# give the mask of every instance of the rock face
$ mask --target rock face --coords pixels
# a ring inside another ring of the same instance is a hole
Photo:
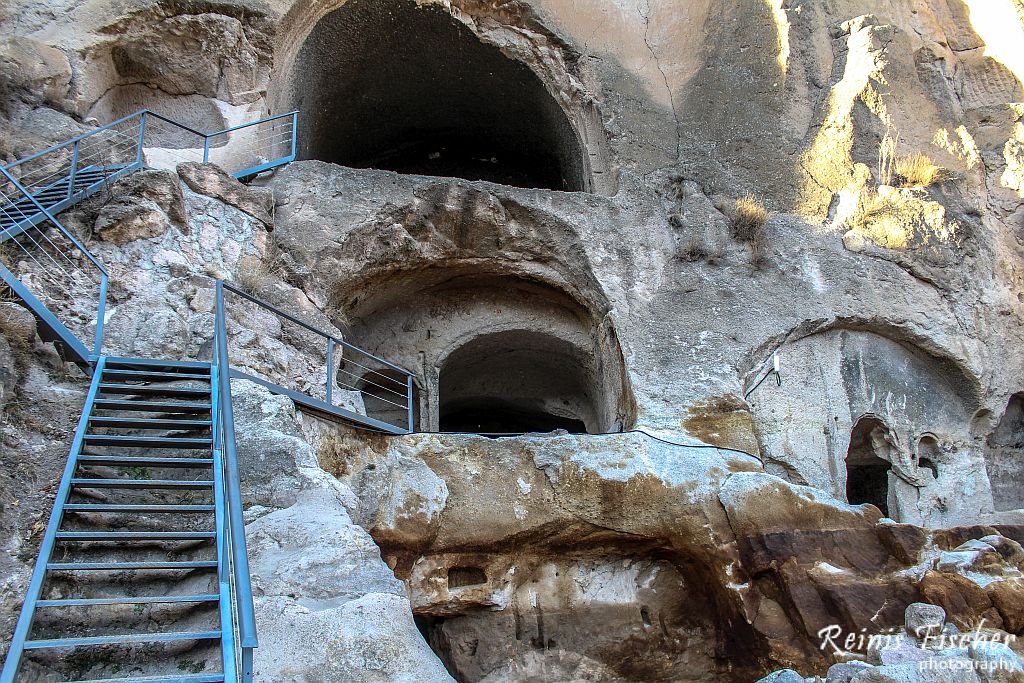
[[[354,429],[240,379],[232,387],[261,644],[256,661],[260,681],[743,681],[869,681],[1014,680],[1021,666],[1004,636],[1024,634],[1024,330],[1024,59],[1024,8],[1019,0],[891,0],[812,2],[693,2],[340,0],[201,3],[58,1],[0,8],[0,157],[10,162],[146,106],[209,133],[271,113],[300,109],[297,162],[242,183],[204,159],[202,137],[151,121],[143,157],[156,168],[131,174],[59,216],[111,273],[103,351],[130,357],[209,359],[217,278],[410,372],[372,369],[312,332],[229,293],[227,318],[232,366],[257,378],[415,433],[393,437]],[[85,381],[63,363],[15,303],[0,303],[1,526],[8,534],[1,631],[10,631]],[[0,260],[84,339],[96,332],[94,292],[83,279],[47,291],[47,271],[24,245],[5,243]],[[292,150],[288,127],[219,134],[206,150],[214,161],[250,157],[257,166]],[[918,629],[933,624],[945,643],[925,642]]]

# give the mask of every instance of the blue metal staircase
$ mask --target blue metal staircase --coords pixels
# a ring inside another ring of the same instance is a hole
[[[91,375],[91,383],[1,675],[0,683],[39,681],[186,683],[252,682],[254,648],[258,645],[246,547],[230,383],[232,376],[252,380],[313,410],[386,434],[403,434],[413,430],[413,374],[217,280],[212,362],[110,357],[103,354],[107,269],[53,215],[120,177],[142,167],[147,120],[160,121],[203,138],[202,161],[210,160],[214,151],[241,163],[233,175],[241,178],[295,159],[295,112],[211,134],[200,133],[145,110],[0,169],[0,281],[38,317],[41,337],[52,341]],[[324,344],[323,396],[290,388],[230,367],[225,291],[242,305],[258,307]],[[221,139],[253,126],[284,121],[286,127],[254,138],[228,156]],[[387,404],[376,418],[350,403],[339,404],[335,390]],[[95,295],[95,313],[85,314],[78,304],[60,317],[50,308]],[[91,350],[81,339],[94,338]]]
[[[225,469],[214,424],[218,405],[218,370],[209,363],[99,357],[91,384],[0,681],[13,683],[25,668],[55,672],[76,681],[147,681],[206,683],[239,680],[239,673],[251,673],[251,653],[248,672],[238,672],[233,612],[231,539],[226,517]]]

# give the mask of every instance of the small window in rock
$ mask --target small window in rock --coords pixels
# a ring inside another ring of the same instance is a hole
[[[918,460],[918,467],[928,469],[932,472],[933,476],[937,480],[939,476],[939,470],[936,461],[940,452],[937,440],[931,436],[923,436],[919,441],[917,450]]]
[[[469,586],[481,585],[487,582],[485,571],[477,567],[451,567],[448,571],[448,585],[449,589]]]

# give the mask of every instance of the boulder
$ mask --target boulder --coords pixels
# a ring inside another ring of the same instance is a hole
[[[1003,624],[1002,618],[983,588],[966,577],[953,573],[934,571],[927,571],[921,582],[919,588],[924,599],[931,603],[942,607],[950,620],[962,629],[970,630],[984,619],[986,627],[1001,628]]]
[[[932,631],[939,632],[945,624],[946,613],[942,607],[925,603],[913,603],[905,609],[905,629],[912,637],[920,638]]]
[[[828,683],[850,683],[851,679],[858,674],[871,667],[867,662],[856,661],[842,662],[833,665],[828,669],[825,677]]]
[[[168,217],[173,224],[187,234],[189,229],[184,197],[179,178],[174,172],[160,169],[144,169],[131,174],[118,181],[114,189],[114,194],[133,197],[138,200],[147,200],[157,205]]]
[[[178,173],[187,186],[195,192],[218,199],[227,204],[235,207],[263,223],[267,227],[271,227],[273,223],[272,213],[274,206],[273,194],[269,191],[250,188],[239,181],[216,165],[190,162],[177,165]]]
[[[255,683],[278,683],[284,681],[318,681],[338,683],[454,683],[452,679],[422,637],[414,624],[407,599],[390,593],[371,593],[334,608],[312,609],[295,600],[283,596],[256,598],[256,611],[260,645],[255,651],[254,676]]]
[[[761,679],[756,683],[805,683],[805,679],[800,674],[793,670],[789,669],[785,669],[776,671]]]
[[[1024,664],[1019,656],[1005,642],[973,642],[968,647],[969,656],[976,665],[975,669],[985,683],[1017,683],[1024,679]]]
[[[1024,634],[1024,581],[1017,579],[1006,579],[991,582],[984,588],[987,596],[1002,618],[1005,630],[1011,633],[1019,635]]]
[[[171,225],[168,215],[154,201],[132,197],[121,197],[103,206],[96,218],[94,230],[100,239],[120,245],[137,240],[156,237],[166,232]]]
[[[379,549],[366,531],[352,522],[344,506],[330,490],[321,489],[304,492],[291,507],[266,514],[247,526],[246,533],[254,591],[257,595],[286,596],[298,599],[306,606],[334,606],[368,593],[388,593],[405,596],[404,586],[381,560]]]

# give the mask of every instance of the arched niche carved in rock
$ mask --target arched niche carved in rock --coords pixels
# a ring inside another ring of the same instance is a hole
[[[561,190],[606,191],[604,176],[603,133],[593,104],[567,104],[563,86],[544,82],[534,69],[478,35],[439,4],[399,0],[350,0],[346,2],[315,6],[288,18],[293,30],[284,37],[271,98],[278,110],[296,109],[302,112],[299,158],[415,174],[458,177],[520,186]]]

